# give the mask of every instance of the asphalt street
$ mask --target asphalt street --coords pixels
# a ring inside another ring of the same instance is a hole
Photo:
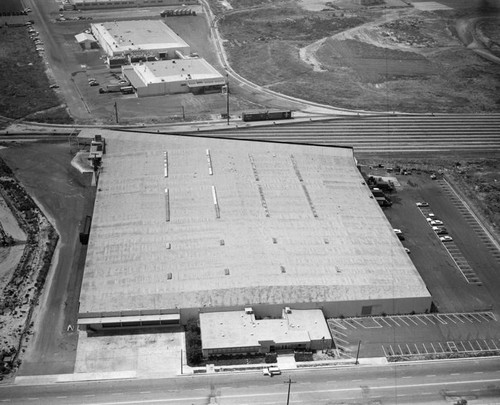
[[[237,373],[233,374],[186,376],[172,379],[105,381],[60,384],[37,386],[0,386],[0,397],[2,401],[14,404],[101,404],[210,404],[285,404],[290,380],[290,403],[317,404],[348,403],[379,403],[444,404],[454,400],[464,398],[471,404],[500,403],[500,362],[497,357],[490,359],[389,365],[385,366],[365,366],[308,370],[295,370],[270,378],[258,373]]]

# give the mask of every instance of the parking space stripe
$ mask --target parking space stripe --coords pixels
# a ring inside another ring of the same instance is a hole
[[[399,320],[403,322],[406,326],[410,326],[409,325],[402,317],[399,317]]]
[[[393,317],[388,318],[399,327],[402,325],[399,325]]]
[[[435,354],[436,353],[437,353],[435,348],[433,344],[431,342],[430,344]]]
[[[441,353],[442,351],[444,354],[445,351],[443,347],[439,341],[438,343],[441,349]]]
[[[439,315],[435,315],[435,319],[437,319],[440,323],[445,324],[447,324],[447,322],[446,322],[442,319],[441,318]]]

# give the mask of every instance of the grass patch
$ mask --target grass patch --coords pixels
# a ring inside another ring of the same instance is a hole
[[[42,59],[38,55],[25,27],[8,27],[2,26],[0,30],[0,115],[15,119],[28,118],[41,122],[60,123],[69,123],[71,120],[66,110],[53,90],[49,88],[50,85]]]

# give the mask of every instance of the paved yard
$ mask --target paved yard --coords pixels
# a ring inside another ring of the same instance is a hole
[[[127,334],[114,334],[87,336],[87,332],[80,332],[75,367],[75,373],[103,373],[132,372],[139,378],[155,378],[176,376],[181,373],[181,355],[185,364],[185,357],[180,354],[184,347],[184,332],[178,331],[153,331],[149,333]]]

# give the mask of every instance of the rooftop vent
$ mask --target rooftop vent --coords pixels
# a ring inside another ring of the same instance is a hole
[[[277,244],[278,243],[277,238],[272,238],[273,244]]]
[[[282,265],[280,266],[281,272],[282,273],[286,273],[286,270],[284,266]]]
[[[166,243],[166,248],[167,250],[171,249],[171,243]]]
[[[220,246],[224,246],[225,244],[225,242],[222,238],[220,241]]]
[[[226,275],[230,275],[230,272],[228,268],[227,268],[224,270],[225,274]]]
[[[284,311],[285,311],[286,314],[291,314],[292,312],[290,307],[285,307]]]
[[[245,309],[245,313],[248,314],[253,314],[253,309],[250,307],[246,307]]]
[[[170,280],[172,279],[172,273],[168,273],[167,275],[167,279]]]

